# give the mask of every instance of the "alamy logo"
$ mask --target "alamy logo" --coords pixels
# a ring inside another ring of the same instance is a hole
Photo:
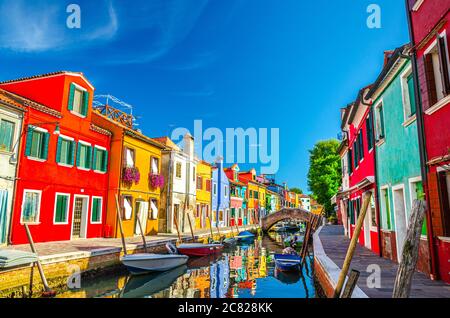
[[[68,13],[70,13],[66,20],[66,22],[67,28],[72,29],[80,29],[81,27],[81,9],[79,5],[75,4],[71,4],[67,6],[66,11]]]
[[[380,29],[381,27],[381,8],[379,5],[375,4],[370,4],[367,8],[367,13],[371,14],[367,17],[367,27],[370,29]]]

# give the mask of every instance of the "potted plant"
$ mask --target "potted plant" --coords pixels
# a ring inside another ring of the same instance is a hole
[[[140,173],[138,168],[136,167],[125,167],[124,169],[123,167],[123,172],[122,179],[125,184],[132,185],[134,182],[134,184],[138,184],[140,180]]]

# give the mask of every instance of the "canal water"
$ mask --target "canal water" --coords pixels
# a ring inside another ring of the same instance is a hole
[[[57,297],[76,297],[151,298],[289,298],[312,298],[316,297],[311,259],[307,259],[306,265],[300,273],[279,272],[274,263],[273,254],[282,252],[284,239],[291,234],[283,233],[272,233],[247,244],[239,244],[233,248],[225,249],[221,255],[214,257],[191,258],[186,265],[164,273],[134,276],[130,276],[125,269],[120,269],[112,274],[81,280],[81,289],[70,290],[60,293]]]

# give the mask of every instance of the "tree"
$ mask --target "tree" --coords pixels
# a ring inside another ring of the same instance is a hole
[[[303,191],[299,188],[291,188],[290,191],[295,193],[298,194],[303,194]]]
[[[337,192],[342,183],[341,172],[341,161],[338,153],[339,141],[334,139],[317,142],[313,149],[309,151],[310,153],[310,166],[308,174],[308,186],[319,204],[323,205],[327,216],[331,215],[334,211],[331,203],[331,199]]]

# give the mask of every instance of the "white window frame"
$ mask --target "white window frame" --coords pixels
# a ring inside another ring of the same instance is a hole
[[[27,224],[36,225],[40,224],[40,216],[42,201],[42,190],[26,189],[24,189],[23,194],[22,200],[21,211],[20,223],[23,224]],[[38,210],[36,216],[36,221],[32,222],[24,222],[23,219],[23,215],[25,200],[26,193],[35,193],[39,194],[39,203]]]
[[[382,140],[377,138],[380,136],[380,131],[379,133],[378,128],[377,121],[380,120],[380,125],[384,126],[382,122],[381,124],[381,118],[379,118],[379,108],[382,107],[381,111],[383,111],[385,106],[383,97],[374,105],[375,112],[374,113],[375,120],[374,123],[375,125],[374,130],[376,134],[376,138],[375,142],[376,146],[380,146],[385,142],[386,136],[383,136]],[[383,113],[383,118],[385,118],[384,115]],[[384,129],[385,131],[385,126]]]
[[[82,140],[78,140],[78,144],[81,144],[88,147],[92,147],[92,144],[88,142]],[[92,170],[93,169],[81,167],[77,165],[76,164],[76,160],[74,163],[79,170],[88,171]],[[78,148],[77,151],[76,155],[78,156]]]
[[[88,92],[88,90],[81,86],[76,83],[72,82],[70,83],[73,84],[75,88],[76,89],[80,90],[83,92],[81,104],[82,103],[83,105],[84,101],[84,93]],[[80,113],[79,113],[73,109],[69,111],[71,112],[70,113],[78,117],[82,118],[86,118],[88,114],[84,115]],[[75,98],[75,91],[74,89],[74,94],[73,98]],[[74,106],[75,105],[72,105],[72,109]],[[69,93],[70,95],[70,92]],[[70,96],[69,97],[70,99]],[[81,106],[82,108],[82,105]]]
[[[94,160],[92,163],[92,169],[95,173],[102,174],[106,174],[106,171],[96,170],[94,166],[95,166]],[[97,148],[97,150],[104,151],[108,152],[106,148],[98,145],[94,145],[93,150],[94,152]]]
[[[56,192],[55,195],[54,203],[53,220],[53,225],[68,225],[69,223],[70,204],[70,200],[71,196],[70,193],[68,193]],[[64,222],[56,222],[56,215],[57,201],[57,197],[60,196],[64,196],[68,197],[67,205],[66,210],[66,221]]]
[[[183,175],[182,170],[183,172],[183,165],[181,161],[175,161],[175,165],[174,169],[175,171],[174,176],[175,178],[180,180],[181,178],[182,180]],[[179,163],[180,167],[180,176],[177,176],[177,167]]]
[[[31,127],[32,127],[33,131],[37,131],[41,133],[49,133],[49,131],[48,130],[41,127],[33,126],[33,124],[28,125]],[[43,159],[30,155],[25,157],[27,157],[27,159],[39,162],[45,162],[49,159]]]
[[[92,196],[91,198],[91,202],[89,212],[89,218],[90,224],[102,224],[102,218],[103,206],[103,202],[104,200],[102,196]],[[92,218],[92,213],[93,203],[94,199],[100,199],[101,204],[100,205],[100,217],[99,221],[93,221]]]
[[[60,134],[59,137],[67,141],[71,141],[72,142],[76,140],[72,137],[66,135]],[[70,168],[74,166],[75,165],[75,161],[73,165],[59,162],[57,162],[57,165],[65,167],[69,167]],[[76,152],[76,149],[73,149],[74,152]],[[60,224],[62,223],[57,223]],[[75,153],[74,155],[76,155]]]
[[[387,231],[395,231],[395,227],[393,226],[392,225],[392,218],[390,218],[391,228],[390,230],[388,227],[387,221],[386,219],[387,215],[385,198],[383,194],[382,195],[383,191],[387,192],[388,201],[390,212],[390,217],[393,212],[390,207],[391,207],[390,200],[391,200],[390,189],[388,185],[384,185],[380,187],[380,209],[381,221],[382,221],[380,225],[382,230]]]
[[[402,96],[404,120],[403,126],[407,126],[416,120],[416,114],[408,116],[408,113],[411,114],[412,104],[410,99],[410,95],[409,88],[407,81],[408,77],[412,74],[412,66],[411,64],[401,73],[400,78]],[[416,112],[417,114],[417,109]]]

